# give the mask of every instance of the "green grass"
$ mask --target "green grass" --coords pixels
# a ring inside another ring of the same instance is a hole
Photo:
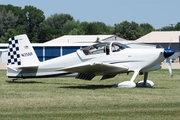
[[[108,120],[121,119],[136,119],[140,120],[149,119],[167,119],[165,120],[174,119],[180,119],[180,70],[173,70],[174,77],[172,79],[170,76],[168,70],[161,70],[149,73],[148,79],[152,80],[156,85],[152,88],[135,88],[131,89],[119,88],[112,88],[112,86],[123,81],[130,80],[132,75],[132,73],[129,75],[124,74],[116,76],[115,78],[101,81],[99,81],[100,77],[95,77],[92,81],[88,81],[71,78],[58,78],[24,79],[13,82],[12,83],[12,79],[6,78],[6,71],[0,70],[0,119],[15,119],[13,120],[19,119],[34,119],[48,119],[46,120],[54,119],[77,120],[81,119],[85,120],[96,119]],[[134,82],[137,82],[143,79],[143,76],[138,76]]]

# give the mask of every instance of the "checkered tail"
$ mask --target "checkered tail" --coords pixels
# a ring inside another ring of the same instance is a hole
[[[21,65],[21,62],[19,50],[19,45],[18,40],[15,39],[15,37],[13,37],[9,39],[9,43],[8,58],[8,65]]]

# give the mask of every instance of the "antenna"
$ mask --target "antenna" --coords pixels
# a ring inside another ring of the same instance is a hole
[[[173,25],[175,24],[168,24],[172,27],[172,32],[173,30]]]

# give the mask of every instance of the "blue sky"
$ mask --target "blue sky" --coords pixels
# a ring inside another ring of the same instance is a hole
[[[0,0],[0,4],[4,4],[5,5],[10,4],[14,6],[18,6],[23,8],[27,5],[31,5],[40,9],[43,11],[46,18],[51,16],[53,14],[58,13],[65,13],[69,14],[74,17],[75,20],[80,20],[80,22],[86,21],[88,22],[92,22],[97,21],[105,23],[107,25],[113,26],[115,24],[120,23],[126,20],[129,22],[133,21],[139,24],[142,23],[148,23],[152,25],[155,29],[158,29],[167,26],[171,26],[168,24],[177,24],[177,22],[180,22],[180,0]]]

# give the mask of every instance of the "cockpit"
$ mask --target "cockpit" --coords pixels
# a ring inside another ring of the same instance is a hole
[[[84,52],[85,55],[102,54],[105,53],[108,55],[111,53],[109,52],[118,52],[124,49],[129,48],[129,47],[123,44],[116,42],[102,42],[100,43],[99,43],[89,46],[85,48],[80,49]]]

